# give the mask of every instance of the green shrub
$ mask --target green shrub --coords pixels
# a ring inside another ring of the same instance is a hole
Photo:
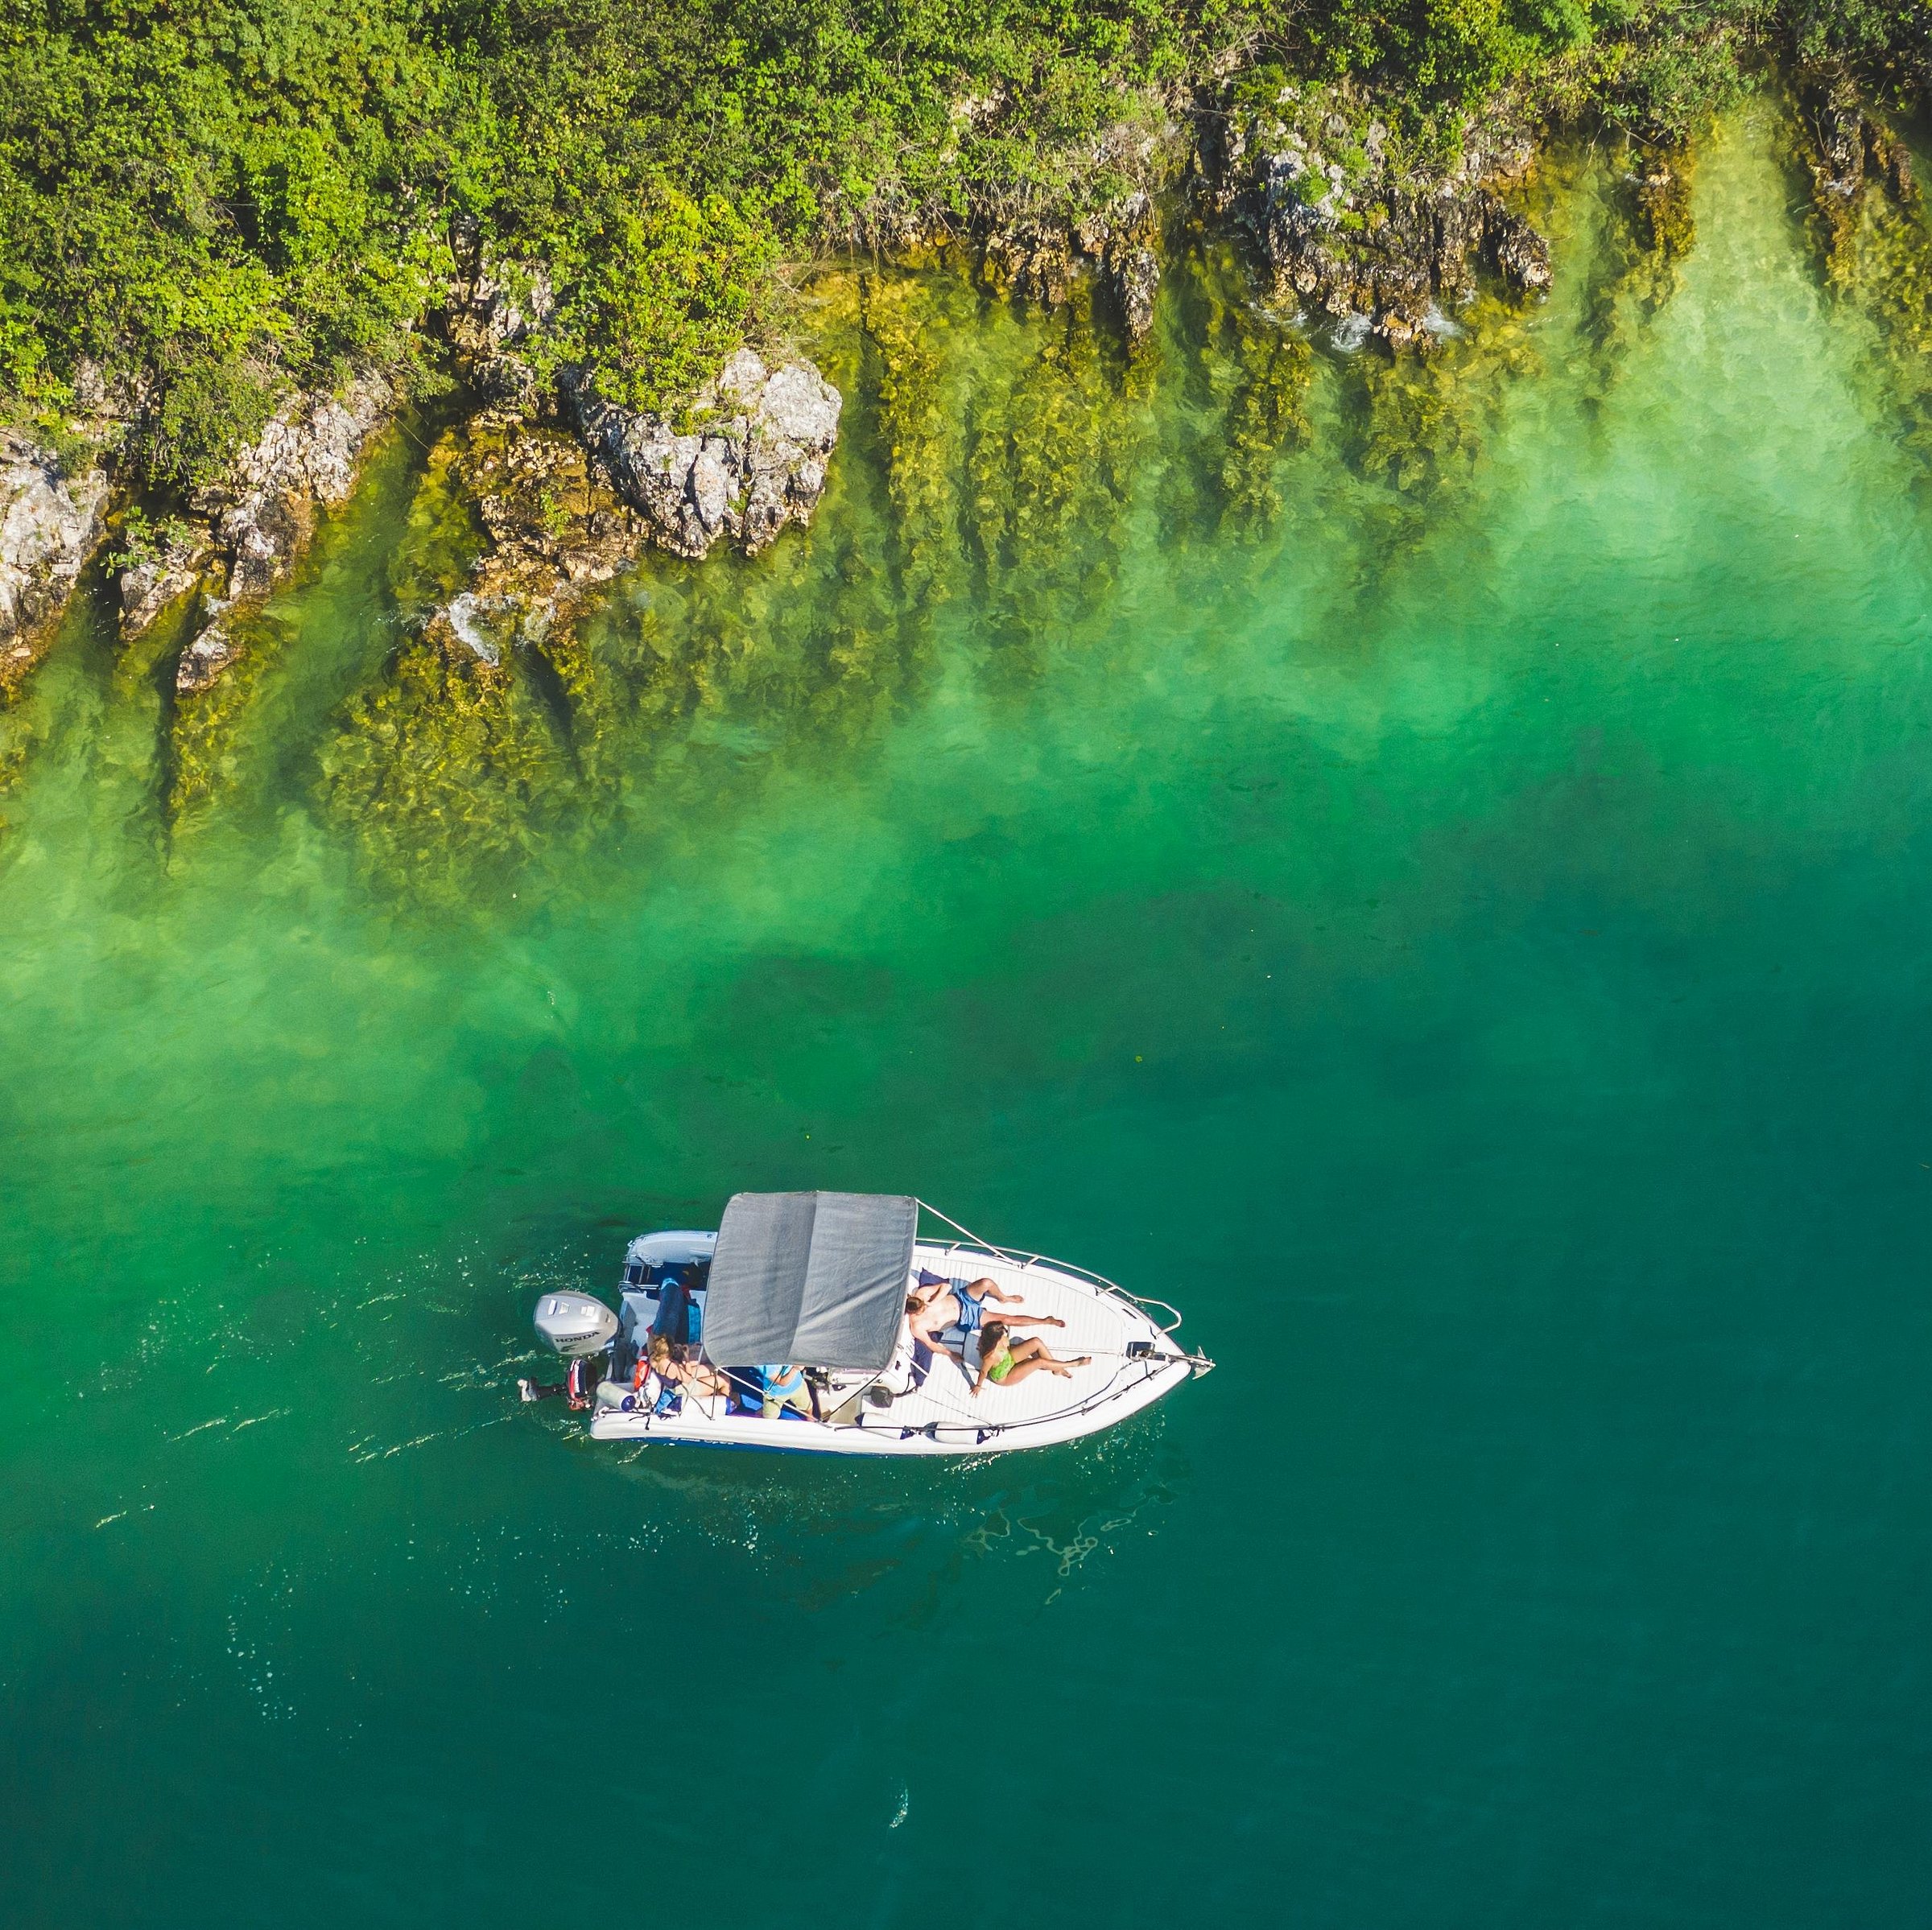
[[[452,224],[473,218],[497,260],[546,267],[559,304],[539,361],[584,357],[613,396],[654,406],[688,392],[770,313],[780,260],[914,221],[1079,220],[1164,178],[1191,91],[1218,85],[1232,56],[1237,113],[1344,80],[1402,131],[1412,152],[1453,148],[1459,109],[1512,82],[1583,90],[1624,125],[1674,139],[1739,84],[1738,47],[1773,27],[1807,57],[1847,60],[1901,90],[1922,84],[1932,48],[1932,0],[7,0],[0,8],[0,416],[58,423],[84,362],[143,398],[147,431],[136,452],[154,476],[188,486],[211,475],[293,386],[331,381],[354,361],[407,361],[452,270]],[[1352,136],[1339,147],[1351,171],[1365,158]]]

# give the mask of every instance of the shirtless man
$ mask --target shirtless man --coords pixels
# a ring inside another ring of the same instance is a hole
[[[964,1287],[943,1280],[909,1297],[906,1308],[912,1342],[939,1351],[939,1337],[947,1327],[957,1324],[968,1337],[980,1329],[985,1318],[985,1301],[989,1299],[1004,1305],[1019,1305],[1023,1297],[1004,1293],[991,1278],[982,1277]],[[1006,1314],[1001,1316],[1009,1327],[1065,1326],[1059,1317],[1032,1317]]]

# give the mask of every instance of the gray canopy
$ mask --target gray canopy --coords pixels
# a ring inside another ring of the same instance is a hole
[[[735,1194],[725,1207],[709,1276],[703,1331],[704,1351],[714,1363],[728,1367],[781,1363],[863,1371],[881,1371],[894,1355],[908,1285],[919,1208],[914,1198],[834,1192]]]

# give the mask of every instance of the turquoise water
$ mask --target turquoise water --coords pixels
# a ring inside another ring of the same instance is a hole
[[[423,662],[405,621],[436,522],[418,441],[400,437],[258,641],[254,671],[219,727],[170,718],[163,659],[122,660],[83,611],[14,726],[33,740],[0,838],[0,1881],[21,1924],[491,1924],[715,1907],[753,1924],[820,1912],[862,1924],[1920,1925],[1932,1911],[1927,1243],[1932,566],[1918,472],[1860,324],[1823,295],[1763,119],[1734,128],[1699,174],[1699,241],[1674,299],[1645,314],[1587,183],[1560,202],[1564,282],[1525,326],[1491,325],[1412,387],[1324,361],[1258,518],[1223,467],[1226,423],[1268,351],[1207,266],[1172,277],[1159,355],[1128,381],[1079,333],[986,313],[946,283],[873,291],[869,336],[832,303],[850,432],[819,526],[756,563],[646,571],[584,635],[489,689]],[[855,1468],[598,1448],[514,1395],[541,1287],[609,1282],[630,1231],[712,1220],[734,1188],[914,1188],[974,1226],[1177,1299],[1219,1371],[1100,1441],[964,1467]],[[895,386],[902,298],[940,390]]]

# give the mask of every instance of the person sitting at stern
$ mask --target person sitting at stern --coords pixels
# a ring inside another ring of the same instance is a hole
[[[655,1334],[650,1339],[648,1351],[649,1366],[665,1387],[686,1395],[709,1399],[725,1396],[729,1390],[725,1377],[716,1369],[688,1357],[685,1350],[676,1346],[662,1334]]]
[[[802,1367],[794,1365],[761,1366],[760,1370],[764,1391],[762,1417],[768,1420],[779,1419],[788,1406],[807,1419],[817,1419],[811,1386]]]

